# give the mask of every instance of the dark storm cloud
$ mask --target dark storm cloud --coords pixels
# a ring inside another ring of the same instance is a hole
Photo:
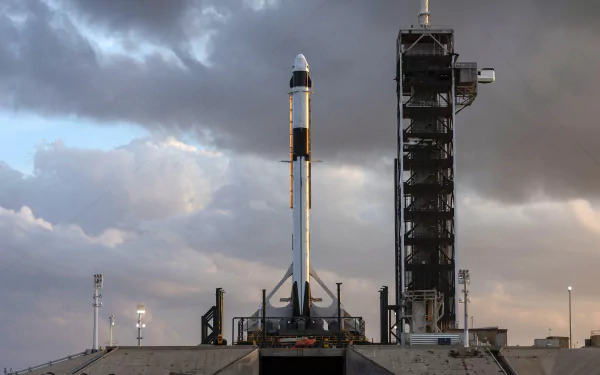
[[[600,12],[600,3],[586,0],[556,1],[533,0],[533,5],[538,8],[538,13],[548,16],[547,21],[547,25],[552,25],[562,27],[571,27],[575,29],[587,29],[591,27],[597,29],[599,28],[598,19]]]
[[[244,153],[259,153],[274,159],[284,158],[287,151],[287,84],[294,55],[302,51],[311,63],[315,85],[313,108],[315,157],[333,161],[340,158],[371,167],[383,156],[393,156],[395,126],[394,41],[398,28],[416,22],[417,1],[283,1],[256,12],[242,0],[189,2],[119,2],[60,2],[56,14],[41,3],[26,3],[30,16],[23,26],[5,16],[0,22],[4,42],[0,44],[0,75],[5,107],[36,111],[48,115],[80,114],[105,121],[126,120],[160,132],[192,131],[203,141]],[[497,68],[498,83],[481,87],[476,104],[457,117],[459,181],[502,201],[523,202],[543,193],[556,198],[596,195],[600,167],[591,159],[600,159],[600,154],[587,155],[575,142],[596,153],[592,140],[600,136],[600,131],[594,126],[597,76],[590,68],[600,62],[597,27],[592,26],[587,15],[578,23],[576,9],[592,9],[556,1],[531,1],[480,2],[465,0],[450,3],[431,1],[432,23],[455,25],[461,61],[474,61]],[[171,50],[185,67],[178,66],[159,55],[148,56],[143,64],[126,55],[107,57],[68,22],[69,17],[92,27],[96,32],[127,40],[128,47],[146,41]],[[210,68],[195,59],[191,41],[209,31],[216,31],[209,45]],[[201,12],[213,6],[225,18],[221,19],[212,12]],[[61,16],[63,27],[49,22]]]
[[[105,1],[83,0],[70,0],[65,4],[76,8],[81,11],[86,22],[100,25],[108,31],[112,30],[116,33],[127,30],[135,30],[164,41],[172,42],[177,38],[186,37],[183,28],[183,22],[186,13],[195,3],[183,0],[172,0],[168,1],[156,0],[130,0],[126,1],[112,0]]]

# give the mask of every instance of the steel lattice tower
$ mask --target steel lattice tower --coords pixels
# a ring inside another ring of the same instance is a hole
[[[457,55],[454,51],[454,31],[450,28],[430,28],[428,7],[426,0],[420,14],[421,25],[418,29],[412,27],[400,30],[397,41],[396,79],[397,83],[397,124],[398,138],[395,174],[396,240],[396,301],[399,321],[397,327],[404,327],[405,311],[411,310],[410,301],[404,296],[413,291],[434,290],[443,293],[443,313],[438,322],[441,331],[457,325],[456,255],[455,154],[456,150],[454,126],[456,114],[473,102],[477,94],[477,82],[488,83],[496,79],[492,69],[478,72],[476,63],[457,63]]]

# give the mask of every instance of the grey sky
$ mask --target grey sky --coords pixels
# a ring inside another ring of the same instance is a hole
[[[45,2],[12,0],[2,4],[0,20],[0,104],[4,110],[29,111],[52,118],[73,114],[105,122],[128,121],[156,132],[156,138],[135,141],[109,152],[73,148],[59,143],[37,150],[35,175],[26,178],[7,165],[0,165],[0,207],[27,211],[0,211],[0,234],[3,239],[0,268],[30,254],[1,276],[0,337],[0,366],[24,367],[79,351],[91,341],[91,276],[95,271],[107,274],[103,320],[114,311],[119,322],[118,341],[132,343],[132,306],[142,298],[150,310],[148,344],[195,344],[199,335],[199,316],[211,305],[215,286],[226,287],[226,314],[250,314],[257,305],[261,288],[272,288],[290,261],[290,214],[287,204],[287,166],[277,162],[287,156],[287,84],[294,55],[304,53],[310,62],[315,84],[313,137],[316,156],[327,161],[315,168],[313,223],[314,260],[328,282],[344,280],[347,308],[368,318],[369,328],[377,325],[377,288],[393,281],[393,202],[391,159],[394,152],[395,118],[394,56],[397,28],[416,22],[417,3],[405,1],[313,0],[275,2],[257,12],[244,1],[143,1],[62,1]],[[508,326],[510,338],[524,342],[567,327],[562,299],[566,282],[575,284],[578,321],[597,326],[575,325],[580,342],[589,329],[600,327],[594,284],[600,221],[593,210],[598,194],[600,152],[595,144],[600,132],[595,125],[599,60],[597,8],[583,1],[461,1],[431,1],[432,23],[454,25],[461,59],[496,68],[498,83],[481,88],[476,104],[459,115],[459,263],[473,270],[473,311],[477,324]],[[180,135],[187,132],[224,155],[201,154],[161,135]],[[194,42],[209,31],[215,31],[208,48],[208,67],[198,60]],[[142,62],[134,58],[144,42],[159,51]],[[123,51],[107,54],[102,37],[121,45]],[[592,202],[591,211],[582,203],[567,202],[580,197]],[[201,10],[212,5],[225,20]],[[581,143],[593,156],[585,154],[573,139]],[[165,50],[178,58],[164,58]]]

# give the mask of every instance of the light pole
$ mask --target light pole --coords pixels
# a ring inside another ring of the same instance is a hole
[[[572,348],[572,329],[571,310],[571,295],[572,287],[570,286],[568,286],[569,302],[569,348]]]
[[[337,331],[338,329],[337,336],[337,342],[336,346],[337,348],[341,348],[342,332],[341,309],[341,287],[342,283],[337,283]]]
[[[458,277],[458,283],[464,285],[464,288],[462,289],[463,295],[463,299],[458,302],[464,303],[464,347],[469,347],[468,318],[468,304],[470,300],[468,296],[468,286],[470,283],[470,279],[469,270],[464,269],[460,269]]]
[[[111,314],[110,318],[109,316],[109,323],[110,335],[109,346],[113,346],[114,345],[113,338],[113,328],[115,324],[115,318],[114,314]]]
[[[93,345],[92,350],[96,352],[99,348],[98,341],[98,316],[99,312],[98,308],[102,306],[102,302],[99,300],[103,297],[99,292],[100,289],[103,288],[103,274],[94,274],[94,293],[93,300],[94,314],[93,337]]]
[[[146,311],[143,303],[139,303],[137,307],[138,320],[137,322],[138,336],[137,338],[138,342],[138,346],[141,347],[142,333],[142,328],[145,328],[145,324],[142,323],[142,315],[144,315]]]

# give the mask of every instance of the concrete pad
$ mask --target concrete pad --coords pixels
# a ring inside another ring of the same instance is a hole
[[[372,346],[358,346],[352,347],[355,351],[387,370],[393,374],[451,375],[474,374],[482,375],[489,374],[497,375],[501,373],[501,369],[490,354],[484,351],[479,356],[455,357],[450,356],[451,347],[441,348],[438,346],[401,347],[397,346],[384,346],[374,345]]]
[[[151,375],[168,375],[172,373],[185,374],[212,375],[250,353],[256,349],[252,347],[212,347],[208,348],[202,347],[120,347],[82,370],[77,374],[97,375],[107,375],[112,374],[121,375],[128,374]]]

